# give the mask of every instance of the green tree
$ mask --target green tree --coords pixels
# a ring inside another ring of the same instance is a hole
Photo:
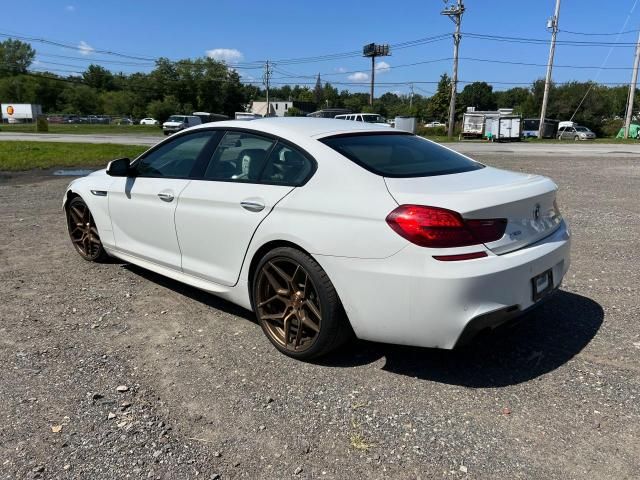
[[[125,91],[112,91],[108,92],[104,92],[100,94],[100,99],[102,106],[104,104],[103,113],[107,115],[116,116],[122,115],[133,116],[133,112],[135,104],[135,96],[133,93]]]
[[[62,106],[63,112],[68,113],[85,115],[90,114],[101,113],[102,107],[97,91],[89,86],[83,85],[76,85],[72,88],[68,88],[62,93],[63,107]]]
[[[182,110],[178,101],[174,96],[168,96],[161,100],[155,100],[150,103],[147,108],[149,115],[150,115],[161,123],[167,120],[170,115],[181,113]]]
[[[292,117],[302,117],[306,116],[304,112],[298,108],[293,106],[289,108],[285,114],[285,116]]]
[[[90,64],[82,75],[84,83],[89,86],[99,91],[106,91],[114,88],[114,75],[102,66]]]
[[[436,120],[443,122],[447,121],[451,94],[451,79],[446,73],[442,74],[438,83],[437,89],[435,94],[427,100],[425,111],[425,120],[432,121]]]
[[[496,100],[493,91],[493,87],[485,82],[474,82],[465,86],[458,97],[458,111],[465,111],[467,107],[474,107],[478,110],[485,111],[496,110]]]
[[[315,86],[313,92],[313,100],[319,108],[322,106],[324,98],[324,92],[321,81],[320,74],[318,74],[317,77]]]
[[[36,53],[30,44],[10,38],[0,43],[0,76],[14,75],[26,73],[33,61]]]

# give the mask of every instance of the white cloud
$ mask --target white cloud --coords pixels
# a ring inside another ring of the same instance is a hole
[[[95,49],[88,44],[88,43],[83,40],[80,42],[77,47],[81,54],[84,55],[88,55],[92,53]]]
[[[383,61],[377,61],[375,67],[376,73],[383,74],[383,73],[387,73],[390,69],[391,67],[387,62]]]
[[[74,12],[75,10],[75,6],[73,5],[67,5],[65,8],[66,11],[69,12]]]
[[[366,73],[362,72],[355,72],[347,77],[349,81],[359,82],[363,82],[368,80],[370,76]]]
[[[348,70],[344,67],[339,67],[335,68],[335,70],[337,73],[344,73]]]
[[[242,60],[244,56],[239,50],[235,49],[221,48],[212,49],[205,52],[208,57],[216,60],[228,62],[236,62]]]

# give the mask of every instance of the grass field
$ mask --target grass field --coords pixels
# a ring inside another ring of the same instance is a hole
[[[162,128],[157,126],[135,125],[112,125],[90,124],[49,124],[49,134],[85,134],[128,135],[163,136]],[[36,124],[0,124],[0,131],[10,133],[36,133]]]
[[[34,169],[46,169],[56,167],[95,167],[105,166],[107,162],[113,159],[123,157],[134,158],[149,148],[141,146],[102,144],[66,143],[18,141],[2,141],[0,145],[0,171],[22,171]]]

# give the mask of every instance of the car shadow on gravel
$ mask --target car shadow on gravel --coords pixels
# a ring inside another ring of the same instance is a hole
[[[122,267],[141,277],[156,284],[174,291],[175,292],[213,308],[229,314],[237,316],[257,324],[257,322],[253,313],[226,300],[222,299],[204,291],[172,279],[137,266],[132,264],[125,263]]]
[[[604,312],[600,304],[589,298],[565,291],[560,291],[538,308],[525,315],[518,321],[481,336],[463,349],[447,350],[411,347],[383,344],[356,340],[314,363],[325,367],[346,368],[370,364],[382,358],[386,360],[383,370],[391,373],[448,384],[477,388],[497,387],[513,385],[531,380],[560,367],[580,352],[597,333],[604,319]],[[123,264],[122,267],[141,277],[215,309],[257,323],[253,313],[230,302],[203,291],[131,264]]]
[[[523,316],[518,322],[481,336],[469,345],[459,350],[443,350],[398,346],[359,341],[353,343],[321,362],[324,366],[349,367],[371,363],[383,357],[387,360],[383,370],[400,375],[473,388],[499,387],[526,382],[558,368],[567,362],[581,351],[597,333],[604,319],[604,312],[600,304],[586,297],[565,291],[560,291],[537,309]]]

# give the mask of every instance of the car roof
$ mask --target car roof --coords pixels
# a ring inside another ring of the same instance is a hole
[[[388,127],[358,122],[346,122],[342,120],[310,117],[268,117],[248,121],[238,121],[234,120],[215,122],[214,124],[206,123],[192,128],[194,129],[205,128],[213,126],[217,128],[226,128],[233,127],[267,133],[289,139],[318,139],[333,135],[370,132],[390,132]]]

